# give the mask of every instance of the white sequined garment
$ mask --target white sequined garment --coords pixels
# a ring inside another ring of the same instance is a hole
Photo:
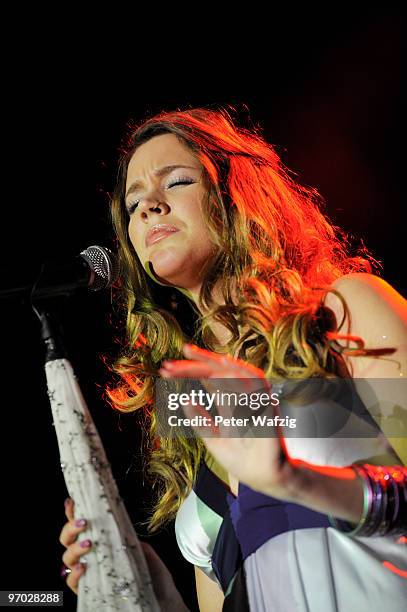
[[[86,517],[89,526],[86,533],[81,535],[79,539],[91,539],[93,548],[86,556],[88,564],[86,573],[79,580],[78,612],[114,611],[129,612],[159,612],[160,608],[155,598],[149,573],[141,546],[117,489],[103,446],[69,361],[65,359],[57,359],[46,364],[48,390],[60,452],[61,465],[69,494],[75,502],[76,517]]]

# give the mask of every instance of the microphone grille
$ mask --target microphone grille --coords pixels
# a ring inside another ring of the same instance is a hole
[[[89,285],[89,289],[96,291],[109,287],[119,278],[119,261],[116,255],[108,248],[94,245],[84,250],[80,254],[89,264],[94,273]]]

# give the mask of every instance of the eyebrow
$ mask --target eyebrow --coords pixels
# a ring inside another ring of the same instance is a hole
[[[199,168],[191,166],[183,165],[169,165],[158,169],[153,172],[154,176],[160,177],[164,176],[168,174],[174,170],[180,168],[186,168],[190,169],[199,170]],[[134,192],[142,186],[143,182],[137,179],[130,186],[126,193],[125,200],[130,194]]]

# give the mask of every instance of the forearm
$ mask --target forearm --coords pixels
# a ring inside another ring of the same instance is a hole
[[[329,514],[352,523],[358,523],[363,509],[363,482],[351,467],[342,468],[311,465],[301,461],[291,460],[287,467],[287,496],[288,500],[325,514]]]

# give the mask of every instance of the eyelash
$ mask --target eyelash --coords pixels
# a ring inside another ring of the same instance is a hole
[[[192,184],[196,182],[192,179],[188,178],[181,178],[176,181],[172,183],[169,184],[167,188],[171,188],[174,186],[181,184]],[[129,216],[133,213],[138,205],[139,201],[140,200],[138,200],[134,202],[129,204],[127,208],[127,213],[128,211]]]

